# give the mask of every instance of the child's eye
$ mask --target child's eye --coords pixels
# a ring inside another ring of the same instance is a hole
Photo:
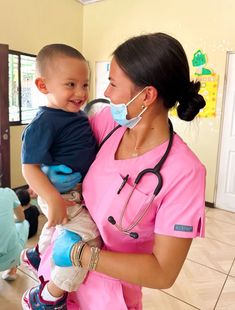
[[[84,88],[88,88],[89,86],[89,84],[87,83],[83,85]]]
[[[65,84],[70,87],[74,87],[76,85],[72,82],[68,82],[70,83]]]

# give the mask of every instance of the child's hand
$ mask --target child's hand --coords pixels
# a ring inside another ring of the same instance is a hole
[[[61,196],[60,199],[55,200],[54,198],[53,203],[48,204],[48,222],[47,226],[48,228],[53,227],[60,224],[66,224],[68,221],[67,211],[67,207],[72,206],[76,204],[75,202],[66,200]]]

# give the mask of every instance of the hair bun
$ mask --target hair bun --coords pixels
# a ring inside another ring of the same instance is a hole
[[[202,95],[198,94],[198,93],[200,89],[200,83],[199,81],[193,82],[195,81],[191,81],[188,87],[183,96],[179,99],[179,103],[177,107],[177,111],[179,118],[186,121],[190,121],[194,119],[201,109],[205,107],[206,103]]]

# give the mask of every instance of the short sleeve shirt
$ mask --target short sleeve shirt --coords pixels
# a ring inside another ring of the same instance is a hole
[[[97,144],[90,127],[87,117],[83,111],[79,111],[78,113],[66,112],[62,110],[50,108],[44,106],[39,108],[39,110],[36,116],[30,124],[24,130],[22,138],[22,150],[21,155],[23,164],[39,164],[52,165],[63,164],[68,166],[75,171],[79,171],[84,176],[96,156],[97,148]]]
[[[0,247],[0,256],[5,254],[7,253],[14,248],[18,246],[18,238],[15,226],[14,219],[14,213],[13,209],[19,206],[21,204],[20,203],[14,191],[9,188],[0,188],[0,234],[1,238]]]
[[[129,230],[138,233],[139,238],[135,240],[120,231],[108,221],[108,216],[113,216],[119,226],[127,230],[143,212],[151,200],[158,181],[155,174],[146,174],[135,188],[126,208],[125,205],[130,193],[133,189],[135,179],[139,172],[147,168],[153,168],[163,156],[168,145],[168,141],[146,153],[140,156],[122,160],[115,160],[115,153],[126,129],[120,126],[102,146],[83,183],[83,193],[87,207],[98,227],[107,249],[122,252],[151,252],[155,234],[186,238],[192,238],[204,235],[205,201],[205,168],[196,156],[177,134],[174,135],[172,148],[161,170],[163,185],[159,193],[154,199],[142,220]],[[105,109],[90,120],[95,136],[100,143],[116,124],[112,119],[109,107]],[[129,175],[127,183],[118,195],[118,191],[126,175]]]

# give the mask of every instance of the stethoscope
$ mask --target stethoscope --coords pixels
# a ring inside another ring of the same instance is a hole
[[[108,216],[108,221],[113,225],[121,232],[135,239],[139,237],[138,233],[133,231],[133,228],[137,226],[149,209],[153,201],[160,191],[162,187],[163,183],[162,175],[161,175],[160,171],[163,165],[166,160],[172,146],[174,133],[173,130],[173,126],[170,120],[168,120],[169,124],[170,134],[169,142],[166,150],[164,154],[160,160],[154,168],[148,168],[141,171],[137,176],[134,182],[134,185],[125,203],[120,216],[119,223],[117,223],[113,216]],[[158,178],[158,183],[151,197],[150,201],[144,209],[138,213],[130,225],[125,228],[122,224],[124,215],[125,215],[128,204],[136,187],[139,183],[144,175],[148,173],[153,173]],[[130,175],[127,175],[124,179],[117,192],[117,194],[121,194],[120,193],[127,182]]]

